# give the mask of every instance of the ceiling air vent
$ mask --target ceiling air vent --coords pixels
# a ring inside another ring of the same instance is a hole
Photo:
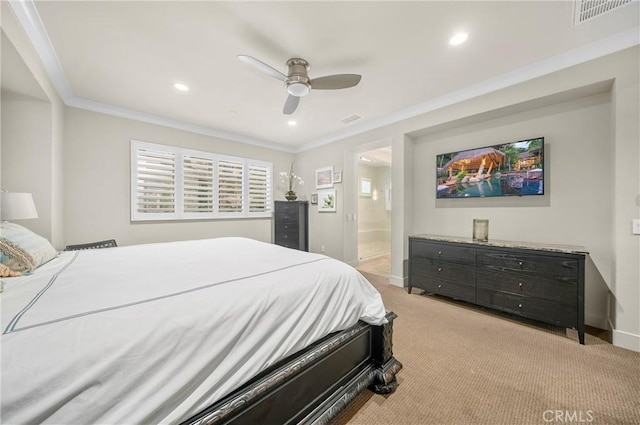
[[[576,25],[611,11],[632,2],[632,0],[574,0],[574,10],[573,25]]]
[[[353,122],[362,118],[363,117],[357,114],[353,114],[341,120],[342,123],[347,124]]]

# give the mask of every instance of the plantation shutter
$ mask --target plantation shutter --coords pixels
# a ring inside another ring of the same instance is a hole
[[[217,172],[218,180],[218,213],[239,213],[243,212],[243,174],[244,166],[243,161],[227,159],[220,159],[218,162]]]
[[[183,157],[183,211],[186,213],[212,213],[214,210],[214,163],[213,159],[199,156],[185,154]]]
[[[140,147],[133,150],[135,154],[135,189],[134,193],[135,205],[135,213],[140,214],[157,214],[166,215],[169,219],[176,214],[176,153]]]
[[[272,214],[273,184],[272,163],[253,159],[225,156],[208,152],[131,140],[131,149],[130,212],[132,221],[243,218],[270,218]]]
[[[249,199],[249,213],[265,213],[271,211],[271,201],[270,197],[271,191],[270,185],[271,179],[271,168],[266,165],[252,164],[250,163],[248,167],[249,171],[248,193]]]

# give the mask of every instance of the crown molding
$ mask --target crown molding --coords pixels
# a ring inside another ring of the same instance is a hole
[[[291,153],[295,151],[294,147],[234,133],[226,132],[208,127],[195,124],[186,121],[178,120],[138,111],[75,96],[65,74],[35,6],[32,0],[10,0],[9,3],[35,49],[43,64],[48,76],[65,105],[78,108],[167,127],[256,146]]]
[[[9,3],[22,27],[30,40],[42,62],[46,72],[59,95],[65,104],[73,97],[72,90],[42,22],[32,0],[10,0]]]
[[[161,116],[129,109],[99,102],[88,99],[76,97],[73,97],[66,102],[67,106],[76,108],[134,120],[180,130],[251,145],[290,153],[295,153],[295,148],[290,146],[279,144],[234,133],[226,132],[180,120],[173,119]]]
[[[362,124],[295,147],[233,133],[221,131],[208,127],[120,107],[77,97],[73,93],[47,33],[32,0],[10,0],[9,2],[19,21],[35,48],[51,81],[65,104],[74,107],[182,130],[290,153],[299,153],[411,118],[448,106],[512,86],[638,45],[640,41],[640,27],[636,27],[590,44],[482,82]]]
[[[445,107],[512,86],[611,54],[640,44],[640,27],[635,27],[609,37],[570,51],[541,61],[529,66],[510,72],[414,106],[402,110],[351,128],[299,146],[296,152],[301,152],[312,149],[405,120]]]

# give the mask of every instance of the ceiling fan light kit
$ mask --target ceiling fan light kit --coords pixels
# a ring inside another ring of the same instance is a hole
[[[324,90],[330,90],[348,88],[356,85],[361,81],[361,76],[357,74],[342,74],[326,76],[311,80],[308,75],[308,71],[310,67],[309,63],[305,60],[301,58],[291,58],[286,63],[288,70],[287,75],[283,74],[272,67],[250,56],[244,55],[237,55],[240,60],[253,66],[262,72],[274,78],[284,82],[286,91],[289,95],[284,105],[283,112],[286,115],[290,115],[297,109],[300,98],[308,94],[312,88]]]
[[[303,59],[297,58],[292,58],[287,61],[288,73],[288,77],[285,82],[287,92],[291,95],[301,97],[307,95],[311,89],[311,84],[308,77],[309,63]]]

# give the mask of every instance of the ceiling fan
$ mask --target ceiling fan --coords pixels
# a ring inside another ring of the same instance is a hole
[[[286,90],[289,95],[285,103],[283,110],[283,114],[290,115],[297,109],[301,97],[307,95],[311,89],[324,90],[342,89],[356,86],[361,81],[361,75],[355,74],[340,74],[325,76],[313,79],[309,79],[308,72],[310,65],[306,60],[299,58],[291,58],[286,63],[288,70],[286,75],[261,61],[250,56],[244,55],[237,55],[240,60],[253,66],[262,72],[285,83]]]

